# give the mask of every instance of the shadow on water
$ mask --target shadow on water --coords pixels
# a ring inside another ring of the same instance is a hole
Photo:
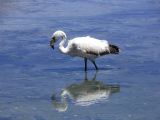
[[[87,72],[85,72],[85,76],[83,82],[79,83],[75,83],[70,85],[62,90],[61,89],[60,97],[54,94],[51,97],[52,102],[53,106],[56,110],[60,112],[64,112],[67,111],[68,107],[68,103],[70,98],[75,104],[75,105],[82,106],[88,106],[93,104],[98,103],[104,102],[109,99],[110,96],[114,93],[120,92],[120,87],[119,85],[105,84],[102,82],[98,80],[96,80],[97,72],[95,74],[93,78],[92,79],[88,79],[87,74]]]
[[[66,72],[78,71],[82,71],[80,72],[84,71],[84,67],[62,67],[64,68],[60,67],[58,68],[57,66],[56,68],[46,69],[44,70],[48,72],[50,71],[52,72],[56,71],[54,72],[65,72],[68,71]],[[116,70],[121,68],[116,68],[112,66],[108,66],[104,67],[100,67],[99,70],[101,71],[103,71]],[[95,71],[95,68],[91,67],[93,68],[88,68],[88,71]]]

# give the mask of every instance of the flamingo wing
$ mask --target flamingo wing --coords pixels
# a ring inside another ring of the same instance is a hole
[[[90,54],[98,56],[104,55],[109,53],[110,52],[109,49],[109,45],[108,41],[104,40],[100,40],[93,38],[89,36],[85,37],[81,37],[75,38],[71,40],[70,39],[69,45],[73,52],[74,51],[80,51],[85,54]]]

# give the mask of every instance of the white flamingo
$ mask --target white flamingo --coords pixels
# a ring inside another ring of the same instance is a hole
[[[58,40],[62,40],[61,41],[59,44],[59,49],[63,54],[67,54],[71,56],[76,56],[84,58],[85,66],[85,72],[87,69],[87,60],[90,60],[94,65],[97,71],[98,69],[98,68],[95,62],[95,59],[101,56],[109,54],[118,54],[119,52],[119,48],[116,46],[108,43],[108,41],[104,40],[100,40],[89,36],[83,37],[78,37],[71,40],[67,41],[67,37],[65,33],[63,31],[57,30],[59,31],[54,32],[52,36],[52,38],[50,42],[50,46],[54,49],[54,43],[58,41]],[[68,43],[66,47],[63,46],[67,43],[65,42],[69,42]]]

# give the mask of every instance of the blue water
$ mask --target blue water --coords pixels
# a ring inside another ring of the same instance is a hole
[[[25,1],[19,0],[0,0],[0,120],[160,120],[160,113],[160,47],[160,2],[157,0],[88,0],[82,2],[81,0],[29,0]],[[83,59],[79,58],[74,58],[59,53],[57,49],[53,51],[48,44],[52,33],[59,29],[65,31],[69,39],[78,36],[84,36],[89,35],[101,39],[106,39],[111,43],[118,45],[122,52],[118,55],[110,55],[97,59],[97,64],[100,69],[96,74],[93,64],[89,63],[89,71],[85,74]],[[61,96],[65,89],[69,91],[71,95]],[[77,102],[81,99],[86,97],[89,101]]]

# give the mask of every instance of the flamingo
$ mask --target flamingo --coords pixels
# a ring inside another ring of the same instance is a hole
[[[89,36],[83,37],[77,37],[71,40],[67,40],[67,37],[64,31],[59,30],[55,32],[54,32],[51,39],[50,44],[50,45],[54,50],[54,45],[58,40],[62,40],[61,41],[59,44],[59,49],[61,53],[69,55],[74,57],[75,56],[84,58],[85,67],[85,71],[87,71],[87,60],[90,60],[94,65],[96,70],[98,70],[98,68],[95,62],[95,59],[102,56],[110,54],[118,54],[119,52],[119,48],[115,45],[109,44],[108,41],[104,40],[100,40]],[[66,48],[65,45],[65,44],[67,44]]]

